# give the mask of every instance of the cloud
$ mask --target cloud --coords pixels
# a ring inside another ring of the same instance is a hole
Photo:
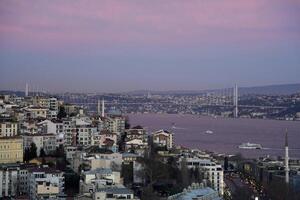
[[[240,43],[246,45],[267,41],[268,42],[279,41],[283,39],[299,39],[299,14],[295,11],[300,11],[299,1],[293,0],[282,1],[276,0],[201,0],[181,1],[177,0],[161,1],[131,0],[73,1],[7,1],[3,0],[0,4],[1,17],[0,26],[1,41],[8,46],[16,46],[30,48],[79,47],[83,45],[105,46],[132,45],[149,46],[154,45],[164,45],[168,46],[218,44]]]

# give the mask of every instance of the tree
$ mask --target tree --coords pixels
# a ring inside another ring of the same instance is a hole
[[[56,149],[55,156],[57,157],[61,157],[61,158],[65,157],[65,152],[63,146],[64,145],[59,145]]]
[[[60,119],[65,118],[67,116],[67,112],[66,114],[64,106],[60,106],[59,109],[59,113],[58,111],[57,118]]]
[[[44,158],[46,155],[46,154],[43,148],[41,148],[40,151],[40,157]]]
[[[128,163],[130,164],[124,164],[123,162],[122,167],[121,173],[124,180],[124,185],[129,185],[133,183],[133,162]]]
[[[199,167],[196,167],[194,173],[194,177],[196,182],[202,182],[203,178],[202,180],[199,170],[200,171]]]
[[[29,151],[29,160],[30,160],[37,157],[37,148],[35,143],[31,143]]]
[[[228,169],[228,158],[229,157],[225,156],[224,161],[224,170],[227,171]]]
[[[129,121],[129,117],[127,115],[125,118],[125,129],[130,129],[130,125],[131,126]]]
[[[24,155],[24,162],[28,162],[30,159],[30,152],[29,148],[25,148]]]
[[[186,158],[183,158],[181,162],[181,169],[182,183],[182,187],[185,188],[190,185],[189,176],[188,177],[189,171],[187,165],[187,163]]]

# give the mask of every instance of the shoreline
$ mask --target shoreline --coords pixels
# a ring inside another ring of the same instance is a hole
[[[298,131],[300,128],[300,123],[280,120],[261,119],[229,118],[215,118],[208,116],[197,117],[197,115],[187,114],[167,114],[163,113],[159,114],[147,113],[140,113],[136,114],[127,114],[129,121],[133,126],[138,125],[142,126],[150,132],[160,129],[165,129],[170,130],[175,134],[174,144],[186,147],[190,149],[199,149],[219,154],[234,155],[240,153],[247,158],[274,157],[283,156],[284,152],[282,131],[288,126],[291,127],[290,135],[291,139],[291,144],[290,149],[292,158],[300,158],[300,151],[299,147],[300,135]],[[252,149],[254,150],[239,149],[238,145],[246,142],[257,143],[262,145],[264,149]],[[198,132],[202,132],[206,130],[214,130],[213,134],[201,134]],[[172,122],[178,122],[178,129],[172,129]]]

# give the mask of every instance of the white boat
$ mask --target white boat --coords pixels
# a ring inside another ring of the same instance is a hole
[[[206,130],[205,133],[208,134],[213,134],[213,131],[211,130]]]
[[[262,146],[259,144],[252,143],[246,142],[248,143],[242,143],[242,144],[238,146],[238,148],[243,149],[262,149]]]

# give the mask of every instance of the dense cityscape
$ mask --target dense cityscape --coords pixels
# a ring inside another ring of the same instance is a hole
[[[159,130],[148,133],[141,125],[131,128],[128,118],[115,106],[106,109],[106,100],[97,101],[95,109],[91,113],[91,108],[78,104],[65,103],[62,99],[55,97],[32,95],[26,90],[23,96],[9,95],[2,95],[0,102],[1,109],[0,120],[1,125],[0,150],[0,181],[1,198],[6,199],[135,199],[190,199],[195,198],[199,200],[236,199],[250,199],[255,197],[261,199],[299,199],[300,171],[300,160],[288,158],[288,135],[286,135],[286,157],[275,159],[268,158],[248,159],[235,155],[217,154],[206,152],[202,149],[189,149],[174,143],[174,135],[171,130]],[[122,102],[126,102],[150,105],[154,101],[161,105],[166,102],[178,105],[175,109],[184,109],[178,103],[201,101],[201,97],[181,96],[132,96],[116,95],[104,97],[113,103],[115,98]],[[146,110],[155,113],[159,106]],[[290,183],[286,189],[278,191],[277,188],[285,188],[285,182]],[[96,98],[92,96],[80,95],[84,98]],[[144,111],[139,107],[135,107],[140,112]],[[122,105],[121,109],[130,109]],[[296,94],[293,100],[298,100]]]
[[[300,200],[300,0],[85,0],[0,0],[0,200],[235,200]]]
[[[154,93],[148,92],[117,94],[68,94],[70,93],[56,95],[65,101],[65,102],[80,105],[93,112],[97,110],[98,101],[104,99],[109,109],[116,109],[124,113],[156,113],[179,114],[207,115],[211,116],[230,117],[234,117],[234,95],[232,89],[225,89],[210,92],[194,93],[177,93],[173,92],[165,93]],[[300,120],[300,93],[295,93],[287,95],[265,94],[254,94],[243,94],[238,97],[238,107],[239,117],[244,118],[272,119],[283,120]]]

